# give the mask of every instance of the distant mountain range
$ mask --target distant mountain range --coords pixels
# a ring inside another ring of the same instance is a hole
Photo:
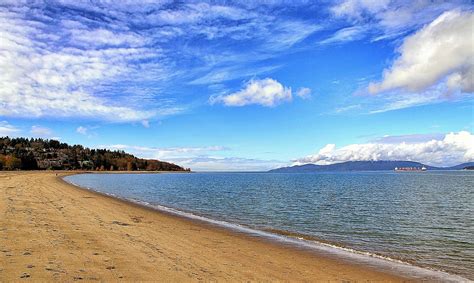
[[[309,164],[278,168],[268,171],[274,173],[299,173],[322,172],[333,172],[356,171],[385,171],[394,170],[395,167],[424,167],[428,170],[461,170],[465,168],[474,166],[474,162],[470,162],[448,167],[437,167],[431,166],[417,162],[407,161],[349,161],[347,162],[339,163],[328,165],[321,165]]]

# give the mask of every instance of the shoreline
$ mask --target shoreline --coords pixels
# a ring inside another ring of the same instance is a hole
[[[299,234],[292,231],[262,230],[231,222],[214,219],[191,212],[181,210],[177,208],[169,207],[159,204],[154,205],[143,201],[125,198],[112,194],[105,193],[70,182],[66,181],[64,176],[58,178],[65,183],[87,191],[101,195],[106,197],[123,201],[126,203],[154,211],[158,213],[162,213],[197,223],[201,225],[210,225],[214,228],[227,230],[231,232],[243,233],[274,244],[281,245],[286,245],[292,248],[305,250],[314,253],[319,256],[324,255],[339,260],[353,264],[374,268],[380,271],[385,271],[391,274],[403,275],[405,277],[411,279],[424,279],[444,281],[466,281],[467,279],[458,275],[439,270],[418,266],[412,263],[378,254],[361,251],[346,247],[333,242],[329,242]],[[106,171],[101,174],[107,174]]]
[[[6,217],[0,221],[0,230],[4,236],[0,238],[0,246],[8,247],[0,253],[5,263],[0,269],[0,277],[10,281],[21,278],[70,280],[76,278],[88,280],[154,280],[158,278],[176,281],[223,280],[275,280],[279,281],[338,280],[370,280],[398,282],[408,280],[437,279],[434,274],[425,274],[421,277],[401,273],[396,269],[383,269],[358,262],[353,258],[345,259],[306,248],[299,247],[293,242],[271,241],[264,235],[252,235],[246,231],[233,230],[200,219],[193,219],[134,202],[76,186],[65,181],[62,177],[86,172],[18,172],[0,173],[0,208]],[[449,280],[461,280],[449,274]],[[107,254],[106,260],[100,261],[102,254]],[[95,249],[101,252],[91,252]]]

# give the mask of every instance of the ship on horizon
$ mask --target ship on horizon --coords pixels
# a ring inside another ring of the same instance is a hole
[[[421,172],[427,171],[427,168],[424,166],[420,167],[395,167],[394,171],[399,172],[418,172],[423,171]]]

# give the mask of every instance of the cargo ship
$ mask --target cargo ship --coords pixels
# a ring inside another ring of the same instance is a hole
[[[427,171],[427,168],[424,166],[420,167],[395,167],[394,171],[401,172],[414,172]]]

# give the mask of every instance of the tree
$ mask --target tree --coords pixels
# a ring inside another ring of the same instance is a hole
[[[24,170],[33,170],[38,169],[37,161],[36,160],[32,152],[29,152],[29,153],[21,157],[21,169]]]
[[[0,170],[2,170],[5,166],[5,156],[1,154],[0,155]]]
[[[7,170],[11,170],[20,169],[21,167],[21,160],[11,155],[7,155],[4,160],[5,160],[5,167]]]

